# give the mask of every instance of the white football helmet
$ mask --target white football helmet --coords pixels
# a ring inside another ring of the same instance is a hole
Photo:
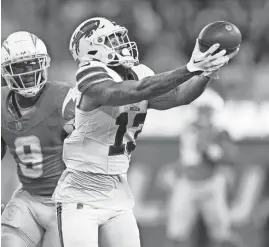
[[[41,89],[47,81],[47,69],[50,65],[50,58],[47,52],[44,42],[34,35],[28,32],[23,31],[19,31],[12,34],[2,43],[1,52],[1,62],[2,76],[6,81],[9,88],[13,91],[25,97],[32,97],[36,95]]]
[[[118,25],[114,22],[105,18],[92,18],[85,21],[78,26],[72,35],[69,46],[69,48],[73,57],[78,64],[81,64],[92,60],[99,61],[103,63],[108,66],[115,66],[122,65],[125,67],[129,68],[138,63],[138,51],[137,46],[135,42],[130,42],[128,35],[128,30],[124,27]]]

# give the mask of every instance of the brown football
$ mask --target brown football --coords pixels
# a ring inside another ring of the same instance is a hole
[[[218,21],[211,23],[204,27],[201,31],[198,37],[198,40],[200,51],[204,52],[211,46],[216,43],[217,43],[221,44],[217,51],[213,52],[216,53],[220,51],[220,50],[225,49],[226,50],[226,54],[229,54],[237,49],[240,45],[242,40],[242,36],[240,31],[237,26],[236,26],[232,23],[225,21]]]

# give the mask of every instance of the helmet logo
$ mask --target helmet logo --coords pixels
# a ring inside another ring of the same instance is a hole
[[[77,54],[78,54],[79,50],[79,42],[82,37],[87,37],[91,35],[92,35],[93,31],[96,31],[100,24],[100,21],[98,20],[92,20],[87,22],[80,28],[80,29],[76,34],[73,39],[72,43],[72,47],[74,47]]]
[[[36,47],[37,39],[37,37],[35,35],[31,34],[30,35],[32,40],[35,47]]]

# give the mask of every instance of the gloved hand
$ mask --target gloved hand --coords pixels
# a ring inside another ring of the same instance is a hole
[[[209,77],[213,79],[219,79],[219,77],[218,73],[220,69],[220,68],[213,71],[205,71],[202,75]],[[226,56],[230,59],[228,61],[236,55],[239,51],[239,46],[236,50],[228,55]],[[222,67],[224,65],[226,65],[224,64],[221,66],[219,67]]]
[[[197,38],[196,43],[191,58],[187,65],[187,68],[190,72],[201,71],[211,72],[219,69],[229,61],[230,57],[224,54],[226,54],[226,50],[222,50],[219,52],[213,55],[212,54],[219,48],[219,44],[215,44],[210,47],[206,52],[201,52],[199,49],[198,39]]]

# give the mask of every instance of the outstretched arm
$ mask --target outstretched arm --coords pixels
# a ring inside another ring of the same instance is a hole
[[[209,83],[211,79],[208,77],[201,75],[197,76],[195,76],[191,78],[191,79],[179,86],[164,94],[154,98],[150,99],[149,102],[148,107],[154,109],[160,110],[164,110],[168,109],[182,105],[186,105],[190,103],[200,96],[204,91],[206,87]]]
[[[211,54],[218,49],[219,45],[214,45],[207,51],[199,54],[199,61],[196,62],[192,61],[192,67],[189,62],[186,66],[167,72],[148,77],[138,81],[124,81],[116,83],[102,66],[96,67],[92,67],[86,64],[79,69],[76,76],[78,89],[82,94],[81,100],[78,106],[80,109],[90,111],[102,105],[109,105],[116,106],[129,104],[151,99],[168,92],[177,87],[194,76],[201,73],[201,71],[210,71],[218,69],[226,63],[230,59],[224,55],[226,51],[222,51],[214,55]],[[199,63],[199,69],[194,68]]]
[[[219,68],[218,70],[205,72],[201,75],[193,77],[189,80],[183,84],[164,94],[149,100],[149,108],[160,110],[164,110],[172,108],[177,106],[189,104],[201,95],[204,91],[206,87],[210,82],[211,78],[218,79],[218,74]],[[238,53],[239,49],[228,55],[227,54],[228,60],[234,57]]]
[[[189,72],[185,66],[183,67],[172,71],[166,72],[145,78],[139,81],[132,80],[115,83],[111,77],[106,73],[106,80],[100,82],[88,84],[84,94],[91,98],[91,99],[96,106],[101,105],[124,105],[139,102],[143,100],[147,100],[155,97],[165,93],[169,91],[188,80],[196,74],[193,72]]]

